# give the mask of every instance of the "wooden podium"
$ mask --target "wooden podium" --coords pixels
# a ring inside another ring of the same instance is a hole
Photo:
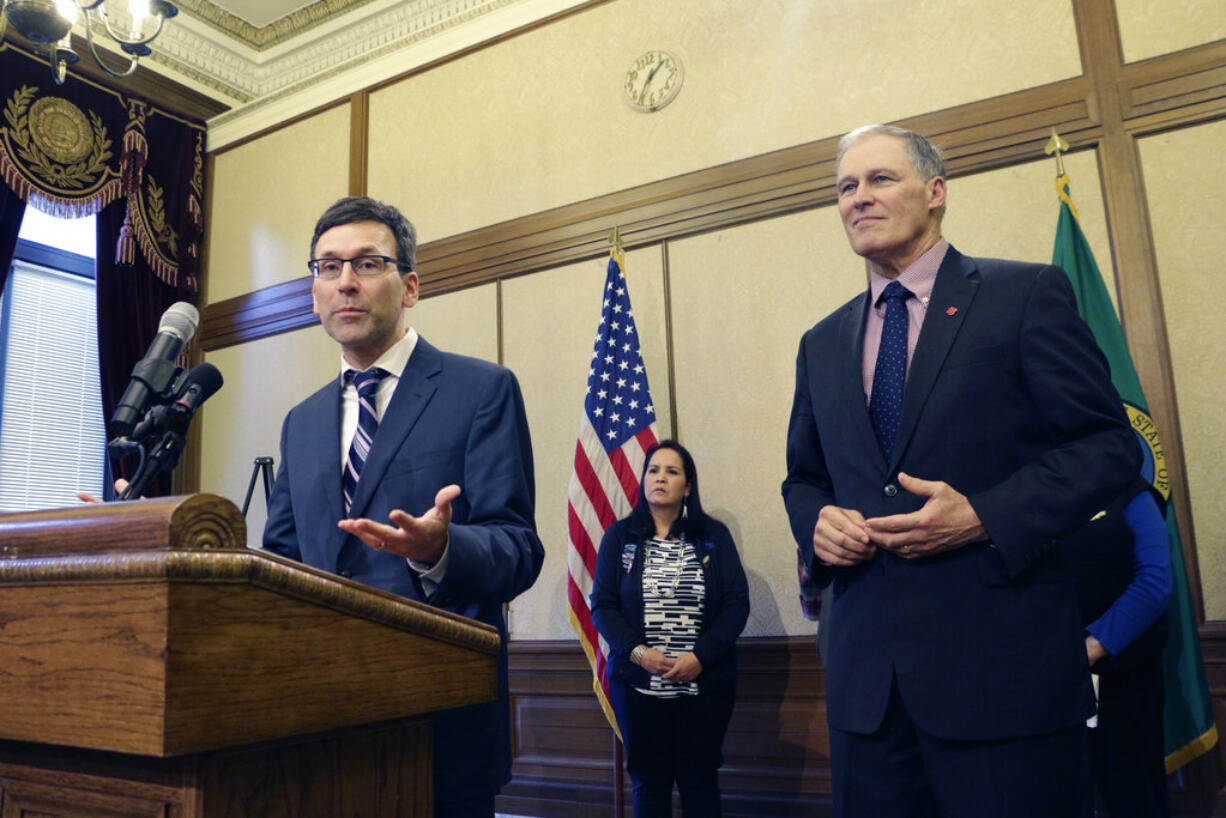
[[[495,699],[499,637],[495,628],[248,548],[244,521],[232,502],[203,494],[0,516],[0,817],[185,818],[427,816],[432,812],[430,711]]]

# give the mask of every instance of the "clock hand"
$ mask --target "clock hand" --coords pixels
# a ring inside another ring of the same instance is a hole
[[[652,80],[657,72],[663,66],[663,62],[656,64],[649,73],[644,83],[638,98],[638,102],[641,104],[644,100],[647,91],[650,86]]]

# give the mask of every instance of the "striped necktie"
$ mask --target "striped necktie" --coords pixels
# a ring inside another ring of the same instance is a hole
[[[367,457],[378,426],[376,395],[380,382],[390,373],[378,367],[373,367],[364,371],[350,370],[346,372],[346,379],[354,384],[358,394],[358,423],[349,451],[343,474],[344,513],[348,514],[361,472]]]
[[[873,428],[886,460],[891,461],[900,420],[907,364],[907,350],[909,319],[906,300],[914,295],[897,281],[891,281],[879,297],[879,301],[885,301],[886,307],[879,349],[875,367],[869,406]]]

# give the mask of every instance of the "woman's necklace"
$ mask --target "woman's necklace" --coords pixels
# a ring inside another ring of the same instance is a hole
[[[663,598],[675,598],[681,578],[686,566],[685,550],[685,540],[683,536],[678,542],[680,551],[677,559],[669,560],[668,555],[658,543],[664,542],[664,538],[656,537],[657,545],[655,549],[657,556],[652,574],[652,585],[655,596]],[[671,574],[671,580],[667,579]]]

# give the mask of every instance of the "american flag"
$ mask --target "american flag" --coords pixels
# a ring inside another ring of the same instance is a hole
[[[620,733],[609,702],[607,672],[608,648],[592,624],[589,608],[597,550],[605,530],[618,519],[630,513],[638,499],[638,483],[646,450],[657,441],[654,412],[624,274],[624,253],[616,247],[608,263],[601,314],[588,373],[587,392],[574,456],[574,469],[568,489],[568,594],[571,620],[594,671],[594,689],[612,729]]]

